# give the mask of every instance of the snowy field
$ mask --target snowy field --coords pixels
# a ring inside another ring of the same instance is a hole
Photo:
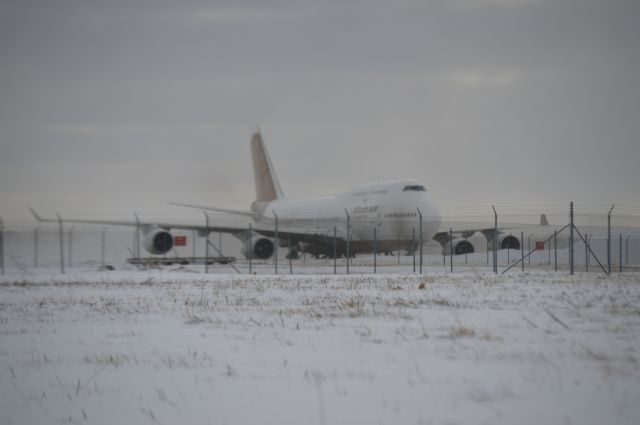
[[[432,270],[422,277],[411,274],[362,275],[261,275],[201,274],[183,268],[179,270],[93,272],[76,270],[64,276],[43,268],[26,276],[11,274],[0,278],[0,423],[5,424],[109,423],[192,424],[640,424],[640,275],[568,274],[539,271],[496,276],[485,271],[450,274]]]

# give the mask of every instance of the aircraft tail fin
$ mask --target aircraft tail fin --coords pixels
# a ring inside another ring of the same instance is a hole
[[[253,166],[256,194],[256,201],[270,201],[284,197],[273,166],[262,138],[261,134],[258,130],[251,138],[251,150],[253,162]]]
[[[543,226],[548,226],[549,224],[547,219],[546,214],[541,214],[540,217],[540,225]]]

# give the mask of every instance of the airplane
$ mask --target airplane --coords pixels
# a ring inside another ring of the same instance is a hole
[[[468,238],[475,234],[483,234],[491,248],[495,237],[498,249],[520,249],[520,240],[504,228],[498,229],[480,227],[456,231],[451,239],[449,231],[439,231],[441,220],[440,211],[425,186],[415,179],[404,179],[369,183],[332,196],[294,199],[285,198],[261,134],[258,130],[250,139],[256,197],[248,211],[170,202],[174,205],[232,215],[250,220],[251,226],[233,226],[212,224],[208,226],[180,223],[121,220],[65,219],[65,222],[139,227],[143,234],[143,246],[148,253],[158,255],[167,254],[175,245],[170,229],[195,230],[202,238],[211,232],[230,233],[242,242],[242,253],[246,258],[269,259],[278,247],[289,248],[287,257],[298,258],[301,253],[329,257],[354,256],[358,253],[387,252],[401,249],[414,252],[431,238],[441,244],[444,253],[453,250],[455,256],[480,250]],[[43,218],[30,208],[35,219],[41,222],[55,222],[58,220]]]

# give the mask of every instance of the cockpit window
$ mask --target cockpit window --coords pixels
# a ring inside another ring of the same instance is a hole
[[[404,187],[403,191],[426,191],[425,187],[421,185],[409,185]]]

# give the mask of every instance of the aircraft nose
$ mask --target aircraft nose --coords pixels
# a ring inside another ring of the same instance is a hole
[[[441,221],[441,217],[439,209],[434,202],[430,196],[427,193],[424,199],[422,203],[421,202],[420,210],[424,218],[435,224],[438,227]]]

